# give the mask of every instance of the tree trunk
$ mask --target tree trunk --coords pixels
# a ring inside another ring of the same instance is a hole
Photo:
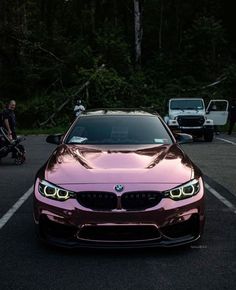
[[[91,17],[90,15],[91,19],[91,26],[93,35],[97,34],[96,33],[96,26],[95,22],[96,6],[96,2],[93,0],[90,2],[90,7],[91,15],[90,13]]]
[[[22,8],[23,10],[22,15],[23,13],[22,18],[23,16],[22,23],[22,32],[25,38],[27,38],[28,30],[27,18],[27,14],[26,3],[24,3]]]
[[[141,13],[141,7],[140,0],[134,0],[134,19],[135,37],[135,64],[138,66],[140,66],[141,62],[141,52],[142,36],[142,32]]]
[[[159,43],[158,48],[159,46],[159,51],[161,54],[162,46],[162,38],[163,22],[163,17],[164,5],[163,0],[160,0],[160,18],[159,33]]]
[[[180,14],[181,9],[181,5],[179,1],[176,1],[175,5],[176,15],[176,31],[177,35],[176,39],[177,43],[177,46],[180,50],[181,47],[182,39],[182,24]]]
[[[114,20],[114,24],[117,28],[118,24],[118,16],[119,18],[118,13],[118,8],[117,1],[115,0],[113,2],[113,6]]]

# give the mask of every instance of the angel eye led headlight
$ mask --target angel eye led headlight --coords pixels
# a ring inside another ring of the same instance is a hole
[[[39,183],[38,189],[42,196],[52,199],[62,201],[64,201],[72,197],[75,197],[75,193],[56,186],[44,180],[40,182]]]
[[[195,179],[181,186],[165,192],[165,197],[168,197],[174,200],[179,200],[191,197],[195,195],[199,192],[200,188],[200,185],[198,180]]]

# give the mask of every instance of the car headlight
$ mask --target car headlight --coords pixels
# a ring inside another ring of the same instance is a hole
[[[174,200],[180,200],[191,197],[197,194],[200,190],[200,184],[198,180],[195,179],[183,185],[172,189],[164,192],[164,196],[167,197],[168,197]]]
[[[39,181],[38,189],[41,195],[48,198],[61,201],[64,201],[70,198],[74,198],[75,197],[75,193],[62,188],[56,186],[44,180],[43,179],[40,183]]]

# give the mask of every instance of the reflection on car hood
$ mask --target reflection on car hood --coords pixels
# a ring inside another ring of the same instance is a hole
[[[188,181],[192,178],[193,168],[193,164],[183,152],[178,145],[145,145],[133,146],[119,145],[119,147],[114,145],[110,146],[74,145],[61,144],[54,152],[47,163],[45,174],[45,179],[53,183],[58,184],[95,183],[162,183],[181,184]]]

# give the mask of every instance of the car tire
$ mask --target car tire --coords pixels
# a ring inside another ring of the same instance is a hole
[[[208,142],[212,142],[213,141],[214,133],[213,131],[206,130],[204,133],[204,141]]]

